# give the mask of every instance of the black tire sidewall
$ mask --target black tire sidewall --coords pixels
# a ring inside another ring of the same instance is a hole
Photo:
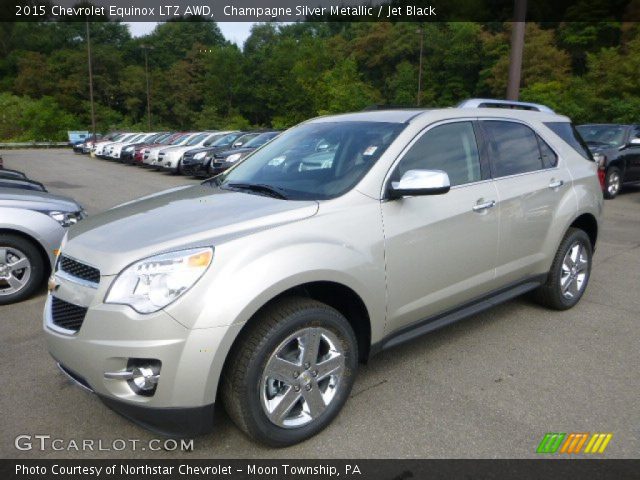
[[[294,313],[278,324],[271,332],[269,338],[251,358],[245,379],[245,391],[249,393],[246,399],[246,408],[250,418],[248,426],[254,435],[264,442],[273,446],[286,446],[298,443],[316,434],[325,428],[337,415],[348,398],[352,387],[357,368],[357,342],[352,329],[347,320],[338,313],[328,308],[308,308]],[[272,423],[265,414],[260,401],[260,393],[259,388],[261,376],[268,360],[274,351],[289,335],[303,328],[313,326],[328,329],[337,336],[345,353],[345,368],[341,382],[341,386],[332,402],[322,415],[309,424],[299,428],[291,429],[282,428]]]
[[[30,262],[31,268],[30,278],[25,288],[13,294],[0,296],[0,305],[15,303],[24,300],[33,294],[42,284],[44,280],[46,272],[46,266],[38,249],[30,240],[16,235],[4,234],[0,236],[0,248],[5,247],[11,247],[23,252]]]
[[[561,247],[558,252],[555,264],[554,281],[553,289],[563,309],[568,309],[574,306],[580,301],[586,290],[590,279],[593,257],[591,242],[587,234],[581,230],[573,230],[563,241]],[[563,294],[561,290],[560,279],[562,275],[562,268],[563,260],[567,252],[576,241],[579,241],[586,250],[588,257],[588,265],[583,287],[577,297],[568,300]]]

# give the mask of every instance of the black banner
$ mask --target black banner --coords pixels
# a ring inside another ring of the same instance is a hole
[[[21,21],[85,21],[88,17],[93,21],[120,20],[129,22],[140,21],[166,21],[183,18],[221,22],[291,22],[307,20],[320,21],[368,21],[415,22],[468,21],[495,22],[512,21],[514,14],[514,0],[270,0],[96,0],[89,1],[71,0],[5,0],[0,8],[0,21],[8,22]],[[640,9],[634,0],[528,0],[527,5],[527,20],[537,22],[567,22],[640,21]]]
[[[213,478],[242,479],[275,479],[332,478],[374,480],[398,480],[421,479],[427,480],[554,479],[627,480],[640,478],[640,460],[592,460],[586,459],[568,460],[379,460],[315,460],[116,460],[0,460],[0,476],[3,480],[44,478],[85,479],[93,478],[106,479],[134,478],[138,479]]]

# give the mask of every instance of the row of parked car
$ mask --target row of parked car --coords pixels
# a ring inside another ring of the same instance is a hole
[[[108,159],[174,173],[202,177],[213,176],[227,169],[249,153],[277,136],[280,131],[199,131],[195,132],[111,132],[95,142],[89,141],[74,145],[74,151]],[[599,165],[599,176],[605,198],[611,199],[616,197],[625,183],[640,182],[640,125],[628,124],[588,124],[578,126],[577,130]],[[36,182],[25,182],[24,188],[39,189],[44,187]]]
[[[111,132],[97,142],[88,141],[73,147],[75,152],[89,154],[97,157],[174,173],[202,177],[215,175],[227,169],[254,150],[263,145],[278,135],[280,131],[237,131],[156,132],[147,133],[133,132]]]

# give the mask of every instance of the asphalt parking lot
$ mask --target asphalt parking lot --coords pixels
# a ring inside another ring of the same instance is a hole
[[[67,382],[48,355],[41,330],[41,316],[46,292],[19,304],[0,307],[0,458],[25,458],[175,457],[188,458],[507,458],[536,457],[535,449],[546,432],[610,432],[614,434],[604,458],[637,458],[640,446],[640,187],[630,187],[613,201],[607,201],[590,284],[583,299],[572,311],[553,312],[520,298],[383,354],[361,368],[354,390],[342,413],[327,430],[303,444],[276,451],[252,443],[238,431],[219,407],[214,433],[195,439],[193,452],[139,450],[78,452],[74,451],[18,451],[13,445],[17,435],[47,435],[67,441],[101,440],[103,446],[110,447],[114,439],[140,439],[141,445],[157,436],[130,423],[100,403],[98,399]],[[46,185],[51,192],[72,196],[92,214],[137,197],[195,180],[75,155],[68,150],[23,150],[2,152],[6,168],[20,169]]]

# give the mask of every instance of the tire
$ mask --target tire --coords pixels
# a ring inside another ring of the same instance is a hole
[[[31,296],[43,283],[47,270],[45,263],[38,248],[32,241],[20,236],[9,234],[0,234],[0,306],[21,301]],[[15,268],[23,264],[25,268]]]
[[[590,276],[592,261],[592,245],[588,236],[582,229],[570,228],[565,235],[554,258],[546,283],[534,291],[534,299],[539,303],[549,308],[560,310],[566,310],[576,305],[586,290]],[[566,292],[562,291],[566,288]]]
[[[621,190],[622,182],[622,176],[620,170],[616,167],[609,167],[607,171],[605,178],[605,184],[603,192],[604,198],[608,199],[612,199],[616,197]]]
[[[323,430],[337,415],[349,396],[357,369],[358,354],[356,337],[349,323],[339,312],[325,304],[307,298],[289,297],[276,302],[257,315],[231,351],[222,376],[221,393],[225,408],[234,423],[253,440],[274,447],[293,445],[309,438]],[[307,340],[319,347],[308,350],[317,354],[306,357],[311,362],[305,366],[303,347]],[[278,415],[278,407],[289,405],[282,410],[283,415]],[[311,339],[320,339],[315,344]],[[298,360],[292,360],[297,354]]]

